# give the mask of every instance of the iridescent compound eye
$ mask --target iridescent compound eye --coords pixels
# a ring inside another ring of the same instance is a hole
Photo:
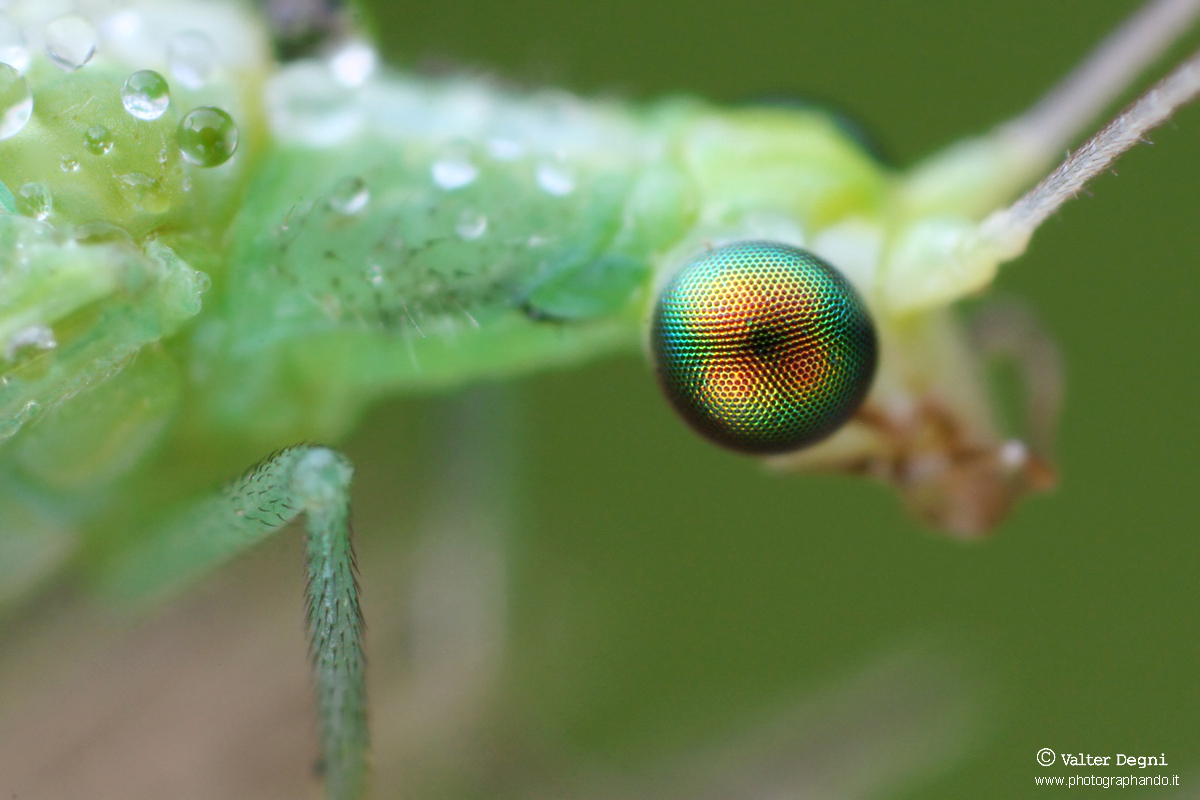
[[[830,435],[852,415],[868,392],[877,362],[877,338],[864,303],[850,284],[834,268],[802,249],[776,243],[751,241],[733,244],[706,252],[682,268],[663,290],[651,326],[651,346],[660,383],[673,406],[696,430],[728,448],[753,453],[776,453],[798,449]]]

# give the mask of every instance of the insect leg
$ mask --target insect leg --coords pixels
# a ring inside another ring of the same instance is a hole
[[[349,487],[353,468],[343,456],[324,447],[300,446],[281,451],[210,497],[203,498],[161,527],[130,552],[124,553],[102,569],[101,583],[110,593],[133,600],[161,593],[183,578],[235,555],[285,527],[291,521],[304,514],[308,544],[307,616],[311,635],[310,651],[316,677],[326,796],[332,800],[350,800],[363,796],[368,739],[366,730],[364,664],[361,618],[349,516]]]

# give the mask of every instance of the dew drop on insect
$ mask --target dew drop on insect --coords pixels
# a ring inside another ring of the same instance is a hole
[[[161,117],[168,108],[170,100],[168,83],[163,76],[153,70],[141,70],[131,74],[126,80],[121,91],[122,104],[126,112],[138,119],[145,121],[152,121]]]
[[[201,88],[211,79],[216,69],[218,56],[216,46],[208,36],[200,31],[190,30],[174,35],[168,45],[168,63],[171,74],[182,86],[191,89]]]
[[[548,194],[558,197],[564,197],[571,194],[575,189],[575,180],[571,173],[562,165],[549,162],[542,162],[536,167],[535,178],[539,187]]]
[[[28,68],[30,61],[30,53],[24,36],[20,27],[7,15],[0,13],[0,62],[11,66],[22,73]]]
[[[363,110],[356,102],[356,93],[350,91],[340,82],[324,62],[301,61],[281,69],[269,81],[266,91],[266,101],[272,128],[280,137],[318,146],[334,145],[356,134],[363,124]]]
[[[192,275],[193,279],[193,285],[197,294],[202,294],[207,292],[211,289],[212,281],[211,277],[206,273],[202,271],[193,271]]]
[[[141,14],[132,9],[123,9],[113,14],[102,22],[102,29],[106,37],[116,39],[120,41],[130,41],[141,34],[144,22]]]
[[[366,276],[369,283],[373,286],[381,286],[384,282],[384,274],[381,266],[375,263],[370,263],[366,271]]]
[[[77,226],[74,231],[74,238],[76,242],[82,245],[115,244],[133,244],[132,235],[124,229],[111,223],[100,221],[94,221]]]
[[[352,216],[361,212],[368,206],[370,199],[370,191],[364,180],[358,176],[341,179],[334,187],[328,200],[329,206],[334,212],[347,216]]]
[[[835,269],[805,250],[777,243],[752,241],[733,244],[705,252],[683,267],[665,287],[656,305],[651,328],[651,346],[659,382],[672,405],[694,429],[725,447],[749,453],[775,453],[795,450],[826,438],[851,417],[868,393],[877,362],[877,338],[865,305],[850,283]]]
[[[374,71],[378,61],[378,55],[371,45],[361,40],[354,40],[345,44],[329,58],[329,67],[334,77],[344,86],[354,88],[363,85]]]
[[[515,140],[506,138],[494,138],[488,140],[487,145],[488,153],[497,160],[502,161],[512,161],[524,155],[525,149],[521,143]]]
[[[438,159],[433,164],[431,168],[432,179],[436,185],[445,190],[454,190],[470,185],[478,178],[479,170],[476,166],[464,157],[457,155],[449,155]]]
[[[48,327],[40,324],[33,324],[17,330],[10,335],[5,345],[5,357],[10,362],[15,362],[26,351],[34,351],[43,352],[58,347],[53,331]]]
[[[53,62],[65,70],[70,71],[78,70],[89,62],[95,54],[97,42],[97,32],[95,26],[87,19],[79,15],[69,14],[55,19],[47,24],[44,31],[46,53]]]
[[[220,108],[212,107],[200,107],[189,112],[180,123],[177,133],[177,140],[181,154],[192,164],[202,167],[216,167],[228,161],[237,149],[238,141],[238,129],[229,114]]]
[[[101,125],[92,125],[85,131],[83,143],[86,150],[95,155],[105,155],[112,151],[115,141],[113,135],[110,130]]]
[[[50,191],[43,183],[28,183],[20,188],[15,197],[17,211],[25,216],[41,220],[46,220],[52,210],[52,199]]]
[[[9,139],[21,131],[29,120],[33,110],[33,98],[28,82],[15,68],[7,64],[0,64],[0,140]]]
[[[122,175],[120,179],[122,183],[131,194],[138,209],[150,213],[164,213],[169,207],[168,195],[164,192],[160,181],[144,173],[135,172]]]
[[[12,436],[36,416],[40,409],[39,404],[32,400],[27,402],[19,409],[6,419],[0,421],[0,440],[4,440]]]
[[[80,167],[80,163],[77,157],[73,155],[64,155],[60,161],[60,167],[63,172],[70,173],[78,171]]]
[[[465,209],[459,216],[455,229],[459,237],[467,242],[479,239],[486,233],[488,226],[488,220],[487,216],[472,209]]]

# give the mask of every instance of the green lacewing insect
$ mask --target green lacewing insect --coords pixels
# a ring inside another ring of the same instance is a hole
[[[9,12],[33,44],[29,62],[5,74],[7,288],[4,315],[7,532],[32,556],[7,562],[13,588],[35,585],[68,553],[87,553],[98,581],[111,591],[142,597],[168,588],[303,510],[314,531],[311,614],[317,634],[324,723],[343,737],[325,743],[331,796],[356,796],[361,778],[361,703],[346,703],[360,682],[361,662],[334,641],[358,625],[343,541],[325,534],[343,528],[349,465],[326,449],[291,449],[269,459],[218,495],[194,499],[278,446],[341,439],[368,402],[379,396],[643,344],[649,310],[677,266],[707,249],[753,238],[806,249],[860,283],[868,304],[883,310],[881,374],[845,434],[778,462],[786,469],[822,467],[877,474],[898,485],[919,515],[964,536],[993,526],[1017,494],[1047,482],[1044,418],[1032,419],[1028,442],[998,436],[978,385],[963,376],[980,353],[965,344],[943,306],[988,284],[997,265],[1023,249],[1029,211],[987,218],[1044,172],[1060,143],[1032,124],[1008,129],[1009,139],[984,139],[908,173],[902,188],[822,113],[723,109],[684,99],[645,108],[507,93],[467,80],[433,82],[356,72],[353,42],[324,61],[302,61],[275,72],[261,26],[242,11],[181,9],[163,5],[41,19],[17,5]],[[1000,348],[1020,323],[1008,319],[991,339]],[[169,84],[170,102],[160,114],[161,86],[147,71]],[[154,508],[130,508],[132,497],[158,497]],[[192,14],[185,30],[161,17]],[[1178,15],[1188,4],[1158,4]]]

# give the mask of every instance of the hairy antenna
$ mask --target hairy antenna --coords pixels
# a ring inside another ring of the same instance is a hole
[[[1168,120],[1175,111],[1200,96],[1200,51],[1183,62],[1071,154],[1049,175],[1009,207],[994,213],[984,220],[980,228],[980,238],[1002,255],[1003,261],[1023,253],[1033,232],[1066,201],[1072,198],[1096,175],[1107,168],[1122,154],[1144,139],[1145,134]]]

